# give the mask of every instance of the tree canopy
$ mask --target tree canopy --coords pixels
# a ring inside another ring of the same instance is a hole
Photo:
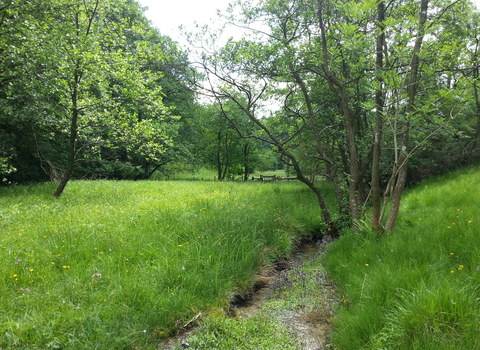
[[[161,163],[178,130],[173,102],[193,103],[193,95],[176,96],[173,90],[188,91],[177,67],[186,64],[177,46],[169,38],[163,37],[151,27],[136,2],[119,0],[104,1],[94,0],[78,2],[54,0],[42,2],[26,1],[18,2],[8,1],[3,7],[0,31],[0,48],[2,52],[0,98],[0,130],[3,136],[0,148],[2,155],[1,161],[3,173],[11,172],[13,181],[28,181],[44,178],[60,181],[58,196],[78,165],[78,175],[120,177],[140,176],[142,170],[148,173],[152,164]],[[169,94],[168,99],[162,87],[166,87]]]

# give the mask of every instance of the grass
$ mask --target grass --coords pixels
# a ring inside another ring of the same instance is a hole
[[[260,265],[290,253],[296,240],[319,227],[319,215],[314,198],[308,189],[297,183],[166,182],[72,181],[61,198],[53,199],[54,184],[31,185],[0,189],[0,258],[3,263],[0,268],[0,349],[157,349],[158,341],[199,313],[209,314],[226,307],[234,292],[248,289]]]
[[[216,316],[207,318],[197,332],[188,339],[189,348],[193,350],[213,349],[232,350],[270,349],[287,350],[299,350],[284,323],[279,320],[273,319],[264,315],[257,315],[253,317],[245,319],[228,318],[221,316]],[[179,343],[174,349],[181,350],[182,347]]]
[[[327,267],[343,294],[342,305],[337,311],[332,341],[339,350],[380,349],[410,350],[415,349],[429,350],[480,349],[480,242],[479,230],[480,218],[480,187],[480,168],[475,167],[437,178],[425,181],[419,186],[409,191],[405,196],[395,232],[391,235],[378,236],[366,229],[359,233],[347,232],[329,251]]]
[[[260,265],[289,254],[300,237],[319,227],[319,214],[312,193],[296,182],[261,183],[257,182],[160,182],[80,181],[71,183],[60,200],[52,198],[54,183],[0,189],[0,272],[0,349],[157,349],[159,340],[201,313],[205,315],[203,333],[198,333],[190,342],[194,348],[239,348],[239,343],[246,349],[297,348],[284,324],[262,313],[248,320],[233,320],[221,316],[234,292],[248,289]],[[404,196],[402,208],[394,234],[378,236],[366,228],[359,233],[347,232],[328,249],[326,267],[342,294],[336,313],[331,341],[338,350],[416,350],[480,350],[480,240],[478,225],[480,221],[480,168],[475,167],[425,181]],[[268,309],[277,310],[274,302]]]
[[[169,176],[163,176],[158,173],[154,174],[154,178],[157,178],[163,180],[169,180],[192,181],[215,181],[217,178],[217,172],[212,169],[202,168],[195,172],[177,172],[173,175]]]

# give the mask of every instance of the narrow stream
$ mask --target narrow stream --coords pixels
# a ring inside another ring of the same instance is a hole
[[[279,268],[273,268],[266,270],[260,279],[260,286],[258,282],[256,284],[255,292],[245,300],[240,300],[232,304],[232,314],[237,317],[252,317],[257,311],[261,309],[265,302],[267,302],[273,291],[282,284],[282,278],[289,271],[300,267],[305,262],[318,256],[318,246],[314,244],[309,244],[304,246],[287,261],[281,263]]]
[[[279,298],[283,289],[291,287],[292,283],[302,284],[313,278],[318,286],[324,306],[317,310],[309,310],[308,306],[293,303],[291,307],[276,311],[272,317],[276,317],[288,326],[291,333],[297,340],[302,350],[320,350],[329,349],[327,336],[331,328],[329,318],[333,315],[332,306],[336,301],[333,283],[328,279],[325,272],[314,276],[309,276],[300,268],[308,261],[319,258],[325,251],[325,243],[316,244],[310,244],[305,246],[290,259],[284,270],[267,272],[267,276],[260,276],[266,283],[247,300],[237,303],[233,306],[234,316],[242,318],[251,317],[261,310],[264,305],[272,298]],[[300,300],[304,298],[303,292],[299,292],[299,295],[292,298]]]
[[[297,342],[301,350],[321,350],[330,349],[327,338],[331,328],[331,324],[329,320],[333,315],[333,306],[336,302],[334,286],[323,269],[319,268],[315,273],[307,273],[302,269],[303,265],[314,259],[320,258],[325,252],[325,247],[328,241],[323,241],[318,243],[305,245],[287,261],[282,261],[271,267],[266,267],[256,279],[254,291],[249,296],[239,297],[232,305],[228,316],[238,318],[250,318],[260,311],[269,317],[276,318],[286,325],[292,336]],[[187,339],[189,331],[173,339],[167,340],[160,349],[170,349],[173,344],[179,344]],[[269,307],[263,308],[269,300],[285,299],[285,308],[277,309],[270,311]],[[314,291],[301,288],[308,285],[314,285]],[[295,291],[293,296],[289,293],[283,293],[287,291]]]

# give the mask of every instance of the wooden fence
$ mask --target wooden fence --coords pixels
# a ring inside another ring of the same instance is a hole
[[[282,177],[274,175],[271,176],[261,175],[258,177],[252,177],[252,180],[265,181],[271,181],[290,180],[295,180],[298,178],[296,177]]]

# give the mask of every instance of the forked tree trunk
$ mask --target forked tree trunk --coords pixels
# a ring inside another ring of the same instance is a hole
[[[54,197],[60,197],[73,173],[76,159],[76,141],[78,133],[78,120],[80,111],[79,104],[79,90],[81,82],[82,82],[83,74],[81,67],[82,60],[80,58],[75,61],[75,67],[73,73],[73,79],[71,83],[72,90],[71,93],[71,109],[70,132],[68,151],[68,164],[66,169],[54,194]],[[87,9],[86,3],[84,3],[86,13],[88,18],[86,30],[84,34],[88,37],[91,33],[93,22],[98,13],[98,9],[100,4],[100,0],[96,0],[91,9]],[[76,31],[79,38],[81,29],[81,17],[79,12],[77,10],[74,17]]]
[[[392,195],[392,203],[388,217],[385,226],[385,231],[390,232],[393,230],[398,214],[403,191],[406,181],[407,175],[409,136],[410,126],[409,119],[414,112],[415,108],[415,99],[417,90],[419,66],[420,62],[419,53],[422,47],[423,40],[425,33],[425,24],[427,19],[428,3],[429,0],[421,0],[420,5],[418,33],[413,50],[410,66],[410,74],[407,83],[407,93],[406,120],[403,125],[401,130],[402,136],[402,140],[400,149],[396,150],[399,154],[397,166],[398,170],[396,174],[392,174],[395,178]]]
[[[53,195],[55,197],[60,197],[64,190],[73,173],[74,168],[76,159],[76,142],[78,131],[78,118],[79,114],[78,101],[78,86],[79,86],[82,74],[77,68],[74,74],[74,83],[71,98],[72,107],[71,108],[70,133],[68,151],[68,164],[66,169],[62,177],[58,186]],[[78,62],[77,65],[78,68]]]

